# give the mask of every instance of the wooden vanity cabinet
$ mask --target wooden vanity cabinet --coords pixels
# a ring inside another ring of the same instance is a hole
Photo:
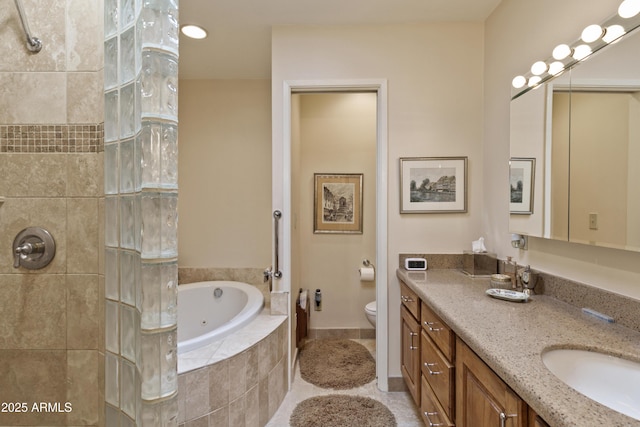
[[[549,427],[519,396],[472,351],[428,305],[420,300],[416,293],[400,280],[402,305],[401,310],[401,371],[406,384],[415,402],[419,405],[422,418],[426,426],[461,427]]]
[[[420,405],[421,401],[420,370],[420,333],[421,329],[419,320],[420,318],[420,301],[416,294],[409,288],[404,283],[400,282],[402,306],[401,307],[401,372],[407,386],[416,404]]]
[[[518,427],[527,427],[528,421],[528,407],[525,402],[508,387],[464,342],[457,338],[456,369],[456,421],[458,427],[495,427],[499,426]]]

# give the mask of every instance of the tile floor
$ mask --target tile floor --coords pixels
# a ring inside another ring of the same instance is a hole
[[[396,417],[397,427],[424,427],[417,408],[408,392],[382,392],[377,388],[375,380],[363,386],[348,390],[341,390],[323,389],[307,382],[301,378],[297,362],[296,362],[292,387],[280,407],[267,425],[267,427],[289,427],[289,419],[294,409],[299,402],[312,397],[330,394],[337,394],[358,395],[375,399],[386,405]],[[375,339],[355,339],[354,341],[361,343],[372,352],[375,358]]]

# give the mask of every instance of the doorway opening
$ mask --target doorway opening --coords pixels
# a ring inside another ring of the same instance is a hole
[[[311,331],[316,334],[326,330],[353,329],[375,334],[378,388],[388,392],[387,273],[387,179],[386,80],[374,81],[318,82],[285,82],[283,128],[285,135],[283,139],[282,198],[284,211],[291,212],[284,224],[283,237],[283,258],[289,267],[287,289],[290,293],[291,314],[295,313],[295,301],[300,288],[307,289],[312,294],[319,288],[323,293],[322,311],[311,310]],[[319,233],[313,228],[314,209],[317,208],[314,177],[318,173],[323,174],[362,173],[363,191],[362,234]],[[373,282],[362,282],[357,271],[365,259],[376,266],[376,276]],[[365,315],[365,304],[377,300],[377,325],[374,333]],[[294,319],[290,319],[292,337],[289,368],[291,374],[297,350],[295,346],[296,325]]]

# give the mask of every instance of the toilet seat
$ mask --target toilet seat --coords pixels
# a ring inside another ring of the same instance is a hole
[[[365,311],[371,314],[375,315],[377,311],[377,308],[376,301],[373,301],[365,305]]]

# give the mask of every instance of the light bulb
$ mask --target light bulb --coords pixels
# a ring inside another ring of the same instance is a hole
[[[181,32],[186,36],[195,39],[203,39],[207,37],[207,32],[203,28],[196,25],[185,25],[181,27]]]
[[[541,75],[545,72],[546,72],[548,68],[547,64],[543,61],[536,61],[531,67],[531,73],[535,75]]]
[[[568,57],[572,52],[571,48],[567,45],[565,44],[561,44],[557,46],[554,49],[552,54],[554,59],[558,60],[562,60]]]
[[[549,67],[549,74],[554,75],[554,76],[564,71],[564,65],[561,61],[557,61],[552,63],[551,63]]]
[[[594,24],[586,27],[583,31],[581,35],[581,39],[586,43],[591,43],[597,40],[603,36],[603,30],[601,26],[596,24]]]
[[[608,27],[607,26],[605,34],[602,38],[606,43],[610,43],[616,40],[626,33],[625,32],[624,28],[620,25],[615,24]]]
[[[618,11],[619,16],[623,18],[631,18],[640,13],[640,0],[624,0],[620,5]]]
[[[518,75],[520,76],[516,76],[512,81],[512,86],[517,89],[518,89],[524,86],[527,82],[526,78],[524,76]]]
[[[579,45],[574,49],[573,58],[579,61],[582,60],[591,54],[592,52],[591,48],[587,45]]]
[[[541,80],[541,77],[539,76],[533,76],[529,78],[528,83],[527,83],[529,87],[533,87],[539,84]]]

